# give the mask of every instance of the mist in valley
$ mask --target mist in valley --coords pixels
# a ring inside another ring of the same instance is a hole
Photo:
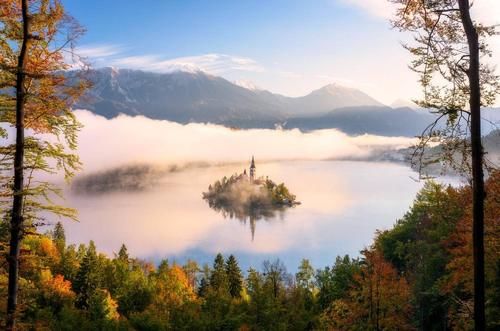
[[[137,117],[122,116],[112,119],[107,119],[79,109],[76,114],[84,126],[80,133],[78,152],[83,163],[83,169],[67,189],[66,204],[79,210],[79,222],[65,222],[69,242],[80,243],[93,239],[100,248],[109,254],[116,252],[122,243],[126,243],[131,253],[144,258],[156,260],[166,257],[182,260],[188,257],[210,260],[217,251],[237,253],[244,265],[259,263],[264,259],[279,256],[293,267],[304,256],[310,257],[319,265],[326,265],[332,255],[347,253],[357,255],[360,247],[369,243],[376,228],[388,228],[406,209],[422,184],[414,181],[415,174],[407,165],[384,162],[351,161],[368,159],[381,150],[396,150],[413,144],[412,138],[391,138],[367,135],[352,137],[333,129],[303,133],[298,130],[237,130],[209,124],[180,124]],[[284,182],[302,204],[257,222],[253,241],[250,220],[230,219],[211,209],[202,198],[202,193],[217,179],[247,170],[252,155],[256,156],[257,176],[267,176],[279,183]],[[379,190],[384,187],[383,195]]]

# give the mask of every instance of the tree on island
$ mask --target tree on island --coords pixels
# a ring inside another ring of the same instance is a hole
[[[225,176],[208,187],[208,191],[202,193],[203,199],[207,201],[210,207],[215,210],[222,213],[224,217],[232,218],[236,218],[245,223],[249,220],[253,239],[255,231],[255,224],[257,220],[264,219],[271,219],[275,217],[277,212],[281,212],[290,207],[300,204],[296,199],[296,196],[291,193],[284,183],[278,184],[266,177],[255,177],[256,170],[253,157],[250,169],[250,176],[248,176],[246,170],[240,174],[234,174],[228,178]]]

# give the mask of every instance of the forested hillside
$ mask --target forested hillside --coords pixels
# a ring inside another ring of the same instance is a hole
[[[470,186],[458,189],[428,182],[418,195],[409,211],[389,230],[377,232],[373,243],[362,250],[360,257],[338,256],[331,266],[316,270],[305,258],[296,273],[289,272],[280,260],[262,262],[262,266],[241,271],[235,256],[218,254],[211,266],[202,266],[190,259],[184,266],[163,260],[158,265],[130,256],[124,244],[113,257],[100,254],[93,242],[78,246],[66,244],[63,226],[59,223],[48,233],[42,234],[32,231],[24,240],[21,259],[20,328],[25,329],[87,330],[309,330],[317,329],[344,330],[448,329],[463,330],[471,328],[472,284],[471,207]],[[487,181],[486,220],[486,246],[487,314],[490,330],[499,329],[500,323],[500,173],[496,172]],[[0,293],[5,296],[7,280],[4,254],[0,278]],[[5,223],[2,223],[1,247],[6,247],[8,238]],[[0,319],[4,318],[5,307],[0,307]]]

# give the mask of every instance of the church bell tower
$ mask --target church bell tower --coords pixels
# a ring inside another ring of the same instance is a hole
[[[255,163],[253,155],[252,158],[250,168],[250,173],[249,171],[250,177],[250,181],[254,181],[256,177],[256,168]]]

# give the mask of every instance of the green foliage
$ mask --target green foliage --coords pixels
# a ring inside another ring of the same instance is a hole
[[[228,292],[229,290],[228,276],[226,272],[225,265],[224,257],[220,253],[216,255],[213,266],[213,268],[211,272],[209,285],[211,290],[218,292]]]
[[[66,238],[64,229],[61,223],[62,222],[57,222],[54,228],[52,235],[52,237],[57,247],[60,254],[63,254],[65,246],[66,246]]]
[[[229,291],[230,295],[234,298],[241,298],[241,292],[243,288],[243,277],[237,261],[234,255],[230,255],[226,262],[225,271],[227,276]]]
[[[338,256],[332,268],[328,267],[322,270],[318,270],[316,277],[316,283],[318,287],[318,304],[321,309],[326,309],[330,304],[336,300],[342,299],[346,297],[350,288],[351,288],[354,283],[354,276],[359,273],[360,263],[358,259],[351,259],[347,254],[343,257]]]
[[[290,193],[290,192],[284,183],[276,184],[271,179],[266,179],[264,183],[268,193],[270,195],[272,203],[276,205],[292,205],[296,200],[296,196]]]
[[[95,292],[100,287],[102,278],[101,270],[100,268],[95,245],[91,240],[74,281],[73,288],[77,294],[77,298],[75,304],[78,308],[89,308],[91,299]]]
[[[446,317],[450,300],[441,294],[440,287],[443,277],[446,273],[446,266],[450,260],[449,254],[446,249],[446,240],[450,235],[463,215],[464,210],[456,191],[433,182],[427,182],[424,187],[419,193],[410,211],[400,220],[396,224],[392,230],[380,233],[376,241],[383,253],[385,258],[393,264],[399,271],[412,275],[412,289],[414,293],[414,303],[418,318],[416,324],[426,329],[431,329],[433,325],[440,329],[440,321],[446,321]]]
[[[106,321],[118,319],[117,305],[115,301],[111,297],[108,291],[100,289],[94,292],[91,296],[89,300],[89,315],[92,320],[106,320]]]
[[[31,21],[29,34],[36,35],[27,45],[24,67],[29,69],[24,74],[24,83],[25,95],[21,101],[24,106],[24,125],[25,131],[23,172],[25,184],[20,193],[24,199],[23,219],[30,225],[43,221],[47,213],[72,218],[76,217],[75,210],[59,205],[56,198],[63,193],[55,183],[41,178],[40,174],[50,175],[61,174],[68,181],[81,166],[79,159],[75,152],[77,145],[77,134],[81,127],[72,110],[72,106],[90,85],[88,80],[81,74],[66,72],[69,67],[65,60],[67,54],[73,54],[75,41],[85,32],[72,17],[67,14],[59,1],[36,0],[29,3]],[[0,18],[0,77],[0,122],[12,128],[16,123],[16,93],[17,67],[23,35],[20,2],[2,3],[2,14]],[[3,219],[8,217],[12,206],[13,194],[13,174],[15,147],[13,136],[9,135],[10,130],[3,128],[0,131],[0,184],[1,188],[0,210]]]
[[[333,329],[348,330],[377,329],[394,329],[457,330],[468,329],[471,319],[466,310],[471,304],[470,245],[470,204],[467,188],[455,189],[429,182],[418,194],[410,210],[389,230],[378,233],[372,246],[362,252],[362,258],[337,257],[334,264],[316,271],[307,259],[302,260],[293,277],[279,260],[265,261],[259,270],[251,268],[243,276],[236,257],[217,254],[211,267],[206,265],[201,268],[192,260],[181,266],[163,259],[156,267],[147,262],[132,258],[124,244],[112,259],[98,253],[93,241],[89,245],[58,247],[63,227],[46,235],[33,235],[26,238],[23,249],[30,252],[29,258],[24,259],[21,270],[24,290],[21,299],[23,310],[22,324],[26,329],[85,330],[309,330]],[[487,311],[491,330],[497,329],[500,292],[499,227],[500,175],[494,175],[489,181],[486,236],[488,285],[487,292]],[[0,294],[5,293],[6,272],[0,268]]]
[[[269,179],[257,179],[250,181],[246,175],[239,175],[235,174],[228,178],[224,177],[208,187],[208,191],[203,193],[203,199],[207,200],[210,206],[217,210],[223,210],[230,214],[236,214],[237,217],[244,216],[251,216],[261,210],[263,214],[267,212],[287,206],[292,206],[298,203],[295,195],[292,195],[284,183],[278,184]]]
[[[458,0],[436,1],[406,0],[388,0],[396,5],[396,14],[393,23],[394,27],[405,33],[409,32],[413,35],[410,42],[403,44],[413,57],[409,67],[418,75],[424,98],[414,101],[423,109],[429,109],[438,115],[434,123],[430,123],[421,135],[412,157],[412,161],[417,164],[422,176],[426,166],[439,163],[443,166],[449,165],[454,170],[466,175],[471,173],[471,160],[470,126],[471,116],[480,118],[481,114],[470,108],[471,91],[475,92],[471,84],[472,71],[471,61],[474,51],[469,48],[467,34],[464,28]],[[480,98],[478,107],[493,107],[500,90],[500,80],[495,68],[482,59],[492,55],[488,40],[498,33],[497,26],[488,26],[474,21],[474,33],[478,39],[478,55],[481,59],[477,69]],[[429,154],[424,151],[436,143],[440,145],[439,153]]]

